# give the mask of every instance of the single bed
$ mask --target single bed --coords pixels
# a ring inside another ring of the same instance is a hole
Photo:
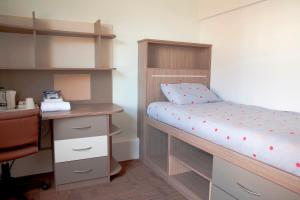
[[[280,200],[285,199],[300,200],[300,195],[300,115],[295,113],[274,111],[252,106],[247,106],[226,102],[198,104],[202,101],[213,102],[202,95],[191,91],[187,92],[187,88],[183,88],[184,92],[178,95],[168,89],[171,84],[201,84],[210,89],[211,61],[211,54],[212,46],[208,44],[201,44],[146,39],[139,41],[139,81],[138,130],[140,142],[140,155],[144,163],[188,199],[204,199],[219,200],[215,187],[219,187],[224,191],[221,196],[228,194],[236,198],[229,197],[228,199],[257,199],[258,193],[262,200],[276,199]],[[181,88],[176,87],[171,87],[178,92]],[[179,106],[174,104],[193,104]]]
[[[154,102],[149,105],[147,112],[150,118],[157,120],[182,130],[187,133],[193,134],[197,136],[257,160],[295,175],[300,176],[300,114],[289,112],[285,112],[275,111],[253,106],[249,106],[227,102],[186,105],[178,105],[167,102]]]

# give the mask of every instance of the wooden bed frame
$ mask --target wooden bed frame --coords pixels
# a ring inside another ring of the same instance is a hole
[[[160,89],[160,83],[192,82],[203,83],[209,87],[210,83],[211,49],[211,45],[157,40],[146,39],[139,41],[139,100],[138,123],[138,131],[140,139],[140,147],[141,157],[146,165],[150,167],[189,199],[199,199],[176,181],[172,176],[186,170],[184,163],[179,162],[172,156],[172,152],[177,150],[172,147],[172,140],[182,141],[203,152],[203,159],[206,159],[206,153],[212,156],[216,156],[230,163],[268,180],[296,193],[300,194],[300,177],[288,173],[281,170],[248,157],[196,136],[187,133],[183,131],[153,119],[148,118],[146,111],[149,103],[157,101],[166,101]],[[211,174],[212,166],[205,169],[195,170],[193,171],[210,181],[209,185],[211,186]],[[165,158],[155,160],[153,155],[157,155],[161,153]],[[207,163],[212,162],[212,158],[208,158]],[[204,195],[204,199],[210,198]],[[188,155],[186,154],[186,160]]]

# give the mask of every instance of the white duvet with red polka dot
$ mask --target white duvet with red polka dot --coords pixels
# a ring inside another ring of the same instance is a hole
[[[148,107],[148,115],[152,118],[175,127],[191,134],[195,135],[252,158],[295,175],[300,176],[300,114],[291,112],[275,111],[253,106],[242,105],[229,102],[206,103],[202,104],[178,105],[167,102],[153,102]]]

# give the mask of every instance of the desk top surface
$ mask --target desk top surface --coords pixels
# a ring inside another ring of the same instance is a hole
[[[45,112],[41,113],[42,120],[46,120],[57,119],[67,118],[85,116],[105,115],[110,115],[116,113],[122,112],[123,108],[117,105],[110,103],[99,103],[95,104],[72,104],[71,106],[71,110],[69,111],[48,112]]]

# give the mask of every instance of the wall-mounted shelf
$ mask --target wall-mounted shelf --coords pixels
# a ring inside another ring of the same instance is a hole
[[[33,29],[29,27],[16,26],[12,25],[8,25],[0,24],[0,32],[13,33],[28,34],[33,34]]]
[[[53,68],[49,67],[41,68],[28,67],[24,68],[10,67],[0,67],[0,70],[12,70],[10,71],[17,70],[26,70],[31,71],[29,70],[38,71],[112,71],[117,69],[115,68],[87,68],[83,67],[73,68]]]
[[[116,38],[116,35],[112,34],[101,34],[101,38],[104,39],[112,39]]]
[[[59,30],[55,29],[39,28],[30,27],[13,25],[7,24],[1,24],[0,22],[0,32],[12,33],[27,34],[33,34],[34,32],[38,35],[42,35],[59,36],[74,37],[93,38],[101,37],[101,39],[112,39],[116,38],[116,35],[114,34],[103,33],[91,32],[85,31],[87,32],[79,31]]]
[[[0,66],[4,66],[1,70],[7,70],[9,69],[16,70],[93,70],[97,71],[106,70],[114,70],[112,63],[112,44],[111,40],[117,37],[112,32],[112,26],[108,25],[102,25],[100,19],[93,23],[87,22],[80,22],[37,18],[33,11],[32,17],[24,17],[0,15],[0,33],[16,33],[19,35],[10,35],[4,34],[0,36],[7,38],[7,43],[3,44],[3,48],[8,48],[9,55],[13,53],[18,55],[18,60],[11,56],[0,56]],[[81,67],[71,67],[76,65],[76,60],[82,56],[83,61],[79,66],[91,66],[106,66],[104,67]],[[18,38],[21,42],[19,44],[25,44],[20,49],[17,45]],[[58,67],[60,66],[69,66],[67,67]],[[26,69],[23,65],[27,65]],[[16,47],[19,50],[15,51]],[[103,40],[108,40],[103,42]]]

